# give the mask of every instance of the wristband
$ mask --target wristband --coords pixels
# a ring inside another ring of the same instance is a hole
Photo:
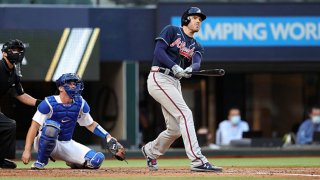
[[[42,101],[43,100],[36,99],[36,101],[35,106],[38,107],[39,105]]]
[[[102,138],[106,139],[106,137],[110,134],[105,130],[103,129],[105,128],[103,128],[98,124],[95,128],[93,132],[94,134]]]

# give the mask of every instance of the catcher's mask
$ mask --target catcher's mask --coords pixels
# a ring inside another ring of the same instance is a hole
[[[6,52],[7,54],[7,59],[8,59],[10,63],[14,65],[16,70],[16,74],[21,77],[21,68],[20,70],[21,63],[24,57],[25,53],[25,47],[23,44],[23,42],[17,39],[13,39],[15,40],[10,40],[4,44],[1,50],[2,52]]]
[[[196,15],[200,16],[203,22],[206,18],[206,15],[202,13],[201,9],[197,7],[191,7],[189,8],[185,11],[181,17],[181,26],[187,26],[190,22],[190,17],[188,16]]]
[[[84,86],[83,82],[79,76],[74,73],[67,73],[60,76],[56,81],[56,85],[58,89],[61,86],[63,86],[65,90],[69,97],[73,99],[77,96],[80,96],[84,87]],[[75,85],[74,87],[70,87],[70,83],[73,82],[75,83]]]

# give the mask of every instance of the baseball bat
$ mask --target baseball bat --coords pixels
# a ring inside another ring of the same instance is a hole
[[[206,69],[208,70],[203,70],[188,72],[188,74],[196,75],[207,76],[223,76],[225,73],[224,69]]]

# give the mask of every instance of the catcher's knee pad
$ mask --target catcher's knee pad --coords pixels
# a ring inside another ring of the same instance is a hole
[[[60,125],[58,122],[50,120],[46,120],[43,127],[41,131],[41,135],[39,141],[39,145],[38,149],[37,160],[42,163],[47,164],[48,162],[49,157],[51,153],[55,147],[57,138],[60,131]]]
[[[95,150],[90,150],[85,156],[85,161],[86,159],[85,166],[88,168],[94,169],[98,169],[101,165],[105,158],[104,154],[100,152],[96,152]]]

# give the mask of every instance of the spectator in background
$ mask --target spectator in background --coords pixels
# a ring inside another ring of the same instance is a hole
[[[305,120],[300,126],[298,130],[297,137],[297,144],[312,144],[313,142],[313,136],[315,132],[320,132],[320,106],[316,105],[318,106],[313,106],[309,109],[308,114],[310,118]]]
[[[242,139],[243,132],[245,132],[249,131],[249,128],[248,123],[242,120],[241,119],[241,113],[239,109],[240,108],[231,108],[229,111],[228,115],[228,119],[223,121],[219,124],[218,129],[216,133],[216,144],[221,145],[229,145],[231,140],[235,140]]]

